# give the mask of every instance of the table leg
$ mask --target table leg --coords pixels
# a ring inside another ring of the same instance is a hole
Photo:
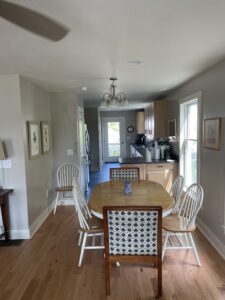
[[[4,229],[5,240],[9,240],[10,239],[9,230],[10,226],[9,221],[9,207],[8,198],[8,194],[6,195],[4,195],[4,200],[2,204],[1,205],[2,217]]]

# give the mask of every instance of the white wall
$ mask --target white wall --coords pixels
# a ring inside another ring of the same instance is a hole
[[[51,211],[52,205],[54,187],[53,180],[58,165],[64,162],[72,162],[79,163],[77,131],[77,115],[78,107],[82,107],[82,101],[73,93],[58,93],[52,94],[36,85],[24,78],[17,75],[0,75],[0,141],[4,141],[8,152],[8,156],[12,163],[12,169],[0,169],[0,184],[5,188],[14,188],[14,193],[10,195],[10,200],[11,238],[16,239],[22,239],[29,238],[39,227]],[[27,132],[26,121],[49,121],[52,126],[52,151],[36,159],[30,160],[28,155]],[[66,149],[74,149],[74,156],[67,156]],[[49,198],[46,193],[49,190]]]
[[[10,159],[13,167],[9,169],[0,169],[0,181],[4,188],[13,188],[14,190],[13,194],[10,194],[10,209],[11,231],[11,237],[16,238],[29,237],[28,222],[27,197],[26,185],[25,164],[23,137],[23,122],[21,108],[20,95],[19,76],[15,75],[1,75],[0,78],[0,140],[5,143],[8,154],[8,159]]]
[[[39,219],[42,214],[48,215],[49,209],[52,199],[52,151],[37,158],[30,160],[29,157],[27,139],[27,130],[26,121],[47,121],[51,124],[50,101],[50,96],[49,92],[30,82],[24,78],[20,77],[21,106],[22,108],[22,117],[23,137],[25,158],[26,174],[27,195],[28,213],[29,225],[32,229],[40,222]],[[46,196],[47,189],[49,192],[49,197]]]
[[[53,178],[54,186],[56,186],[56,171],[59,165],[63,163],[68,162],[75,163],[79,165],[78,151],[78,147],[77,122],[77,114],[78,106],[82,106],[78,97],[75,93],[51,93],[51,108],[52,128],[53,150],[53,165],[52,174]],[[67,149],[73,149],[74,155],[69,157],[67,154]]]
[[[221,149],[218,151],[207,149],[202,146],[202,139],[201,142],[201,149],[200,182],[203,187],[205,194],[203,208],[199,213],[200,222],[206,233],[208,238],[209,238],[219,245],[221,253],[225,256],[225,230],[221,225],[225,223],[225,140],[224,136],[225,116],[225,86],[224,82],[225,74],[225,61],[216,66],[177,89],[168,95],[167,99],[173,100],[169,114],[172,117],[176,117],[179,121],[179,100],[200,91],[202,92],[202,114],[201,125],[202,127],[204,118],[221,117],[222,119],[222,141]],[[180,125],[178,121],[176,125]],[[201,133],[203,130],[201,126]]]

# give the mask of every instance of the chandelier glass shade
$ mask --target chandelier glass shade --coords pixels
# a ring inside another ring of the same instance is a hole
[[[104,93],[102,97],[102,100],[101,107],[108,108],[119,108],[128,105],[128,101],[126,95],[122,92],[116,95],[115,88],[116,90],[116,86],[114,82],[118,79],[116,78],[110,78],[110,79],[112,82],[109,89],[109,92]]]

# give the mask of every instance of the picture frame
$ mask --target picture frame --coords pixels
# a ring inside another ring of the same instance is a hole
[[[42,153],[45,154],[50,152],[51,148],[51,142],[50,129],[50,125],[48,121],[42,121],[41,124],[41,135]]]
[[[204,147],[209,149],[218,150],[220,149],[221,141],[221,118],[211,118],[207,119],[204,119],[203,130],[203,139]]]
[[[27,125],[28,143],[28,147],[29,157],[30,159],[34,159],[40,157],[41,155],[41,143],[40,126],[40,122],[38,121],[27,121]]]
[[[176,120],[175,118],[173,119],[168,120],[168,136],[175,137],[176,137]]]

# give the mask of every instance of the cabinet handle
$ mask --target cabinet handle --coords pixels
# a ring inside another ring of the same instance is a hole
[[[163,168],[165,166],[157,166],[157,168]]]

